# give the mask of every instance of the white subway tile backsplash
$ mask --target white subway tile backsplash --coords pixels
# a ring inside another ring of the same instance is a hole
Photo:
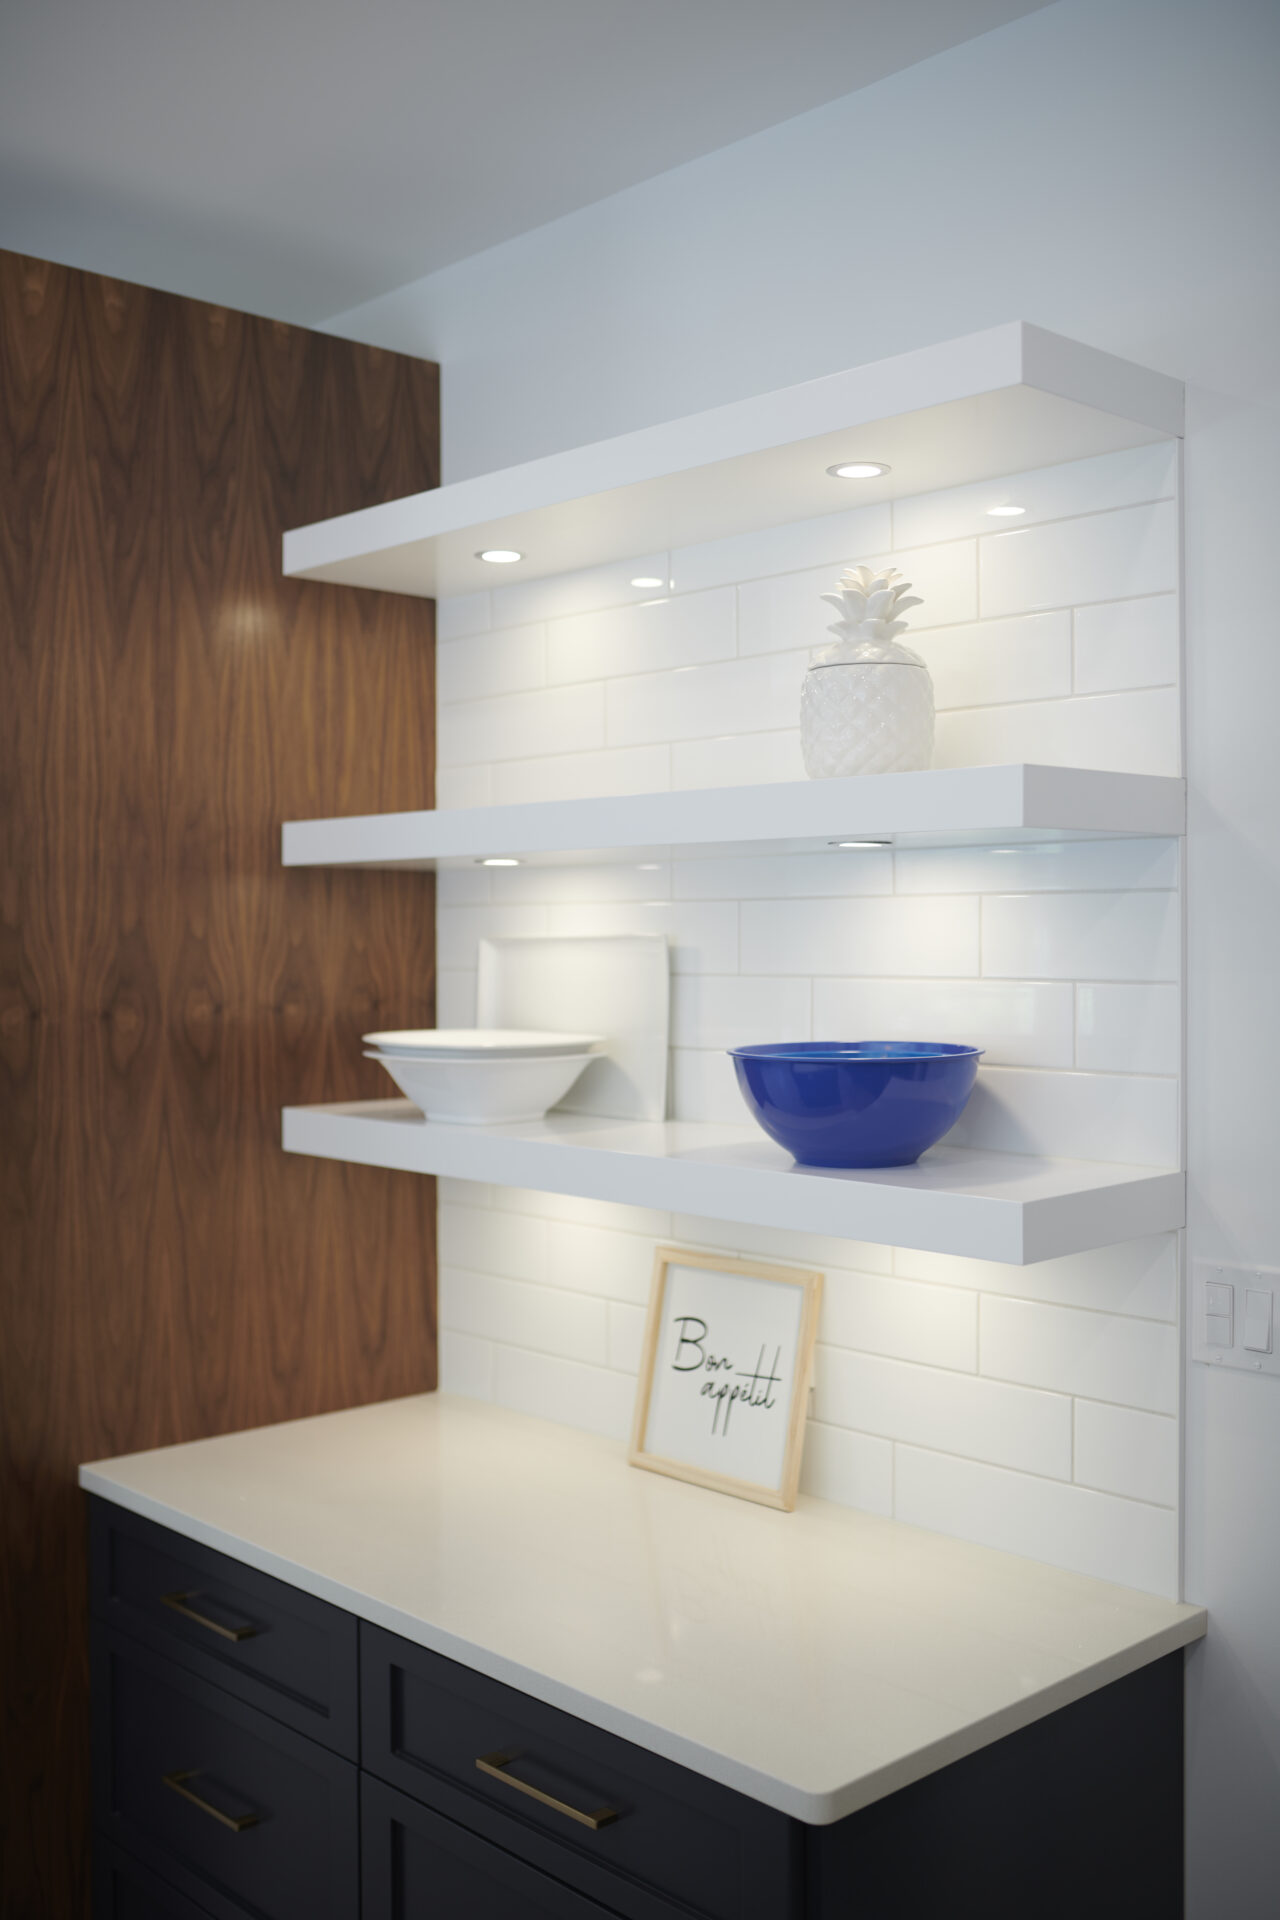
[[[642,1356],[644,1335],[647,1320],[646,1310],[641,1306],[610,1300],[607,1304],[608,1326],[608,1366],[615,1371],[638,1376]]]
[[[524,1280],[541,1280],[547,1277],[546,1230],[543,1222],[508,1212],[497,1206],[481,1208],[442,1203],[438,1208],[437,1231],[439,1258],[442,1269],[461,1269]]]
[[[1009,1068],[983,1065],[970,1102],[949,1138],[955,1144],[1013,1153],[1047,1153],[1088,1160],[1108,1160],[1167,1167],[1179,1164],[1179,1109],[1177,1081],[1170,1078]]]
[[[671,751],[665,744],[646,747],[575,753],[552,757],[499,762],[492,769],[491,799],[494,804],[521,804],[552,800],[590,798],[605,795],[667,791],[671,785]]]
[[[525,582],[515,581],[490,590],[491,616],[494,629],[523,625],[533,621],[549,620],[610,607],[638,603],[653,596],[653,587],[633,587],[633,579],[668,579],[668,557],[663,551],[573,572]]]
[[[440,597],[436,603],[436,635],[438,644],[489,631],[492,624],[490,593],[486,590],[470,594]]]
[[[985,1048],[985,1067],[997,1064],[1067,1068],[1073,1064],[1073,989],[1069,983],[955,981],[827,979],[813,981],[813,1037],[832,1039],[948,1039]]]
[[[549,910],[540,905],[488,905],[437,908],[437,967],[471,971],[476,967],[477,941],[484,936],[528,937],[547,933],[546,916]]]
[[[855,900],[811,900],[788,902],[784,915],[774,902],[744,901],[740,909],[742,968],[749,973],[859,974],[880,975],[900,973],[930,977],[975,975],[979,970],[978,900],[965,898],[925,899],[863,897]]]
[[[622,1441],[629,1433],[634,1395],[634,1381],[622,1374],[558,1357],[495,1344],[492,1398],[497,1405]]]
[[[886,1440],[812,1420],[808,1423],[803,1456],[801,1490],[805,1494],[885,1517],[892,1515],[893,1495],[893,1447]]]
[[[487,765],[452,768],[438,768],[435,781],[435,805],[442,810],[485,805],[492,801],[492,768]]]
[[[837,1425],[848,1423],[861,1430],[921,1446],[951,1451],[995,1464],[1015,1464],[1026,1470],[1066,1480],[1071,1475],[1071,1401],[1065,1395],[1038,1391],[972,1375],[820,1346],[816,1357],[814,1418]]]
[[[733,658],[736,650],[736,602],[732,587],[716,591],[684,595],[550,621],[547,632],[547,679],[552,684],[646,674]]]
[[[977,1293],[874,1274],[830,1269],[826,1273],[819,1338],[825,1344],[960,1371],[977,1371]]]
[[[736,975],[684,975],[672,982],[672,1039],[674,1046],[708,1049],[810,1038],[810,983],[807,978]]]
[[[1176,1328],[1163,1323],[988,1294],[982,1300],[979,1321],[979,1367],[982,1375],[1165,1414],[1177,1412],[1179,1380],[1179,1346]]]
[[[604,1365],[607,1361],[607,1304],[601,1299],[543,1284],[533,1285],[477,1271],[442,1266],[439,1278],[440,1324],[456,1331],[497,1343],[510,1344],[591,1364]]]
[[[1023,527],[1172,497],[1177,486],[1176,442],[1161,443],[901,500],[894,504],[894,546],[916,546],[990,532],[1001,526],[989,509],[1017,504],[1025,510],[1017,525]]]
[[[653,1269],[653,1244],[647,1237],[577,1220],[548,1218],[543,1224],[542,1242],[547,1280],[557,1287],[636,1305],[647,1303]]]
[[[800,746],[798,726],[787,730],[673,743],[671,750],[671,787],[676,790],[800,780],[806,777]]]
[[[1176,690],[1168,688],[939,712],[933,765],[940,767],[1005,764],[1019,761],[1175,776],[1181,774],[1180,711]]]
[[[1065,696],[1072,692],[1072,644],[1070,612],[1063,610],[974,624],[909,633],[910,645],[923,657],[931,673],[938,710],[1041,700]]]
[[[709,1124],[744,1124],[750,1118],[737,1084],[732,1061],[724,1051],[696,1051],[676,1047],[671,1053],[671,1098],[673,1111],[683,1118]]]
[[[1178,1243],[1174,1234],[1163,1234],[1023,1266],[1012,1266],[910,1249],[894,1250],[894,1271],[933,1282],[1002,1295],[1169,1322],[1176,1321],[1178,1297]]]
[[[1040,526],[985,535],[979,542],[980,607],[983,618],[1173,591],[1178,586],[1177,509],[1172,500]]]
[[[640,675],[611,681],[606,688],[606,727],[609,744],[626,745],[699,738],[719,732],[747,733],[775,727],[780,716],[798,716],[805,662],[796,655],[769,655],[705,666],[690,666],[661,673]]]
[[[1074,616],[1074,689],[1081,694],[1176,684],[1179,679],[1179,615],[1177,595],[1166,593],[1154,597],[1077,607]]]
[[[831,644],[827,628],[837,616],[818,596],[837,587],[840,568],[825,566],[743,584],[738,591],[739,650],[744,656],[814,648]],[[978,616],[975,542],[959,541],[942,546],[897,553],[856,553],[854,560],[877,568],[895,566],[912,584],[913,592],[925,602],[909,616],[924,629],[975,621]]]
[[[437,645],[436,687],[438,699],[444,704],[500,696],[545,686],[547,679],[546,625],[538,624],[487,634],[479,634]]]
[[[1079,1484],[1166,1506],[1176,1506],[1179,1492],[1179,1462],[1178,1429],[1176,1419],[1078,1398],[1075,1404],[1075,1480]]]
[[[1099,1068],[1114,1074],[1176,1074],[1180,1071],[1182,1030],[1181,998],[1175,986],[1160,985],[1080,984],[1076,985],[1076,1063],[1083,1068]]]
[[[438,1330],[438,1385],[440,1391],[487,1402],[492,1396],[493,1344],[441,1326]]]
[[[890,509],[887,503],[874,503],[821,516],[674,550],[671,555],[671,580],[677,593],[824,566],[838,568],[855,563],[868,550],[882,550],[890,545]]]
[[[442,1028],[474,1026],[476,1016],[476,974],[471,969],[438,969],[436,987],[436,1024]]]
[[[669,1238],[672,1231],[671,1215],[659,1210],[599,1201],[576,1196],[512,1188],[497,1190],[502,1204],[512,1211],[575,1226],[647,1237],[651,1240]],[[600,1260],[608,1257],[605,1249],[596,1255]],[[574,1284],[567,1280],[558,1280],[558,1284]]]
[[[1176,980],[1180,966],[1178,896],[1172,892],[1081,892],[1065,894],[986,895],[982,901],[982,973],[988,977],[1141,981]]]
[[[437,754],[442,765],[462,765],[519,759],[526,756],[533,739],[547,755],[573,754],[605,745],[605,693],[600,685],[585,685],[540,690],[441,706],[438,712]]]
[[[675,862],[672,883],[677,899],[772,899],[835,897],[891,893],[894,882],[893,857],[889,851],[833,850],[822,852],[692,859]]]
[[[1118,837],[1109,839],[1027,843],[1008,847],[954,846],[899,849],[895,856],[895,883],[897,892],[913,894],[986,893],[1155,889],[1165,890],[1177,887],[1179,874],[1179,842],[1167,839],[1147,840]]]
[[[667,900],[671,894],[671,870],[667,862],[644,863],[629,862],[621,865],[529,865],[495,870],[485,876],[492,881],[492,898],[503,903],[580,904]]]
[[[547,916],[542,932],[562,936],[634,934],[665,934],[670,944],[673,973],[736,971],[738,955],[738,906],[729,902],[670,902],[662,900],[589,904],[563,903],[537,909]]]
[[[895,1516],[900,1520],[1030,1557],[1080,1573],[1176,1598],[1178,1590],[1178,1517],[1170,1510],[959,1458],[903,1446],[895,1449]]]

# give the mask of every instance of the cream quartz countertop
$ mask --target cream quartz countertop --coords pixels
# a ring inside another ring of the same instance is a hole
[[[79,1472],[83,1488],[799,1819],[825,1825],[1204,1635],[1205,1611],[808,1498],[788,1515],[628,1467],[621,1444],[465,1399],[426,1395],[85,1465]]]

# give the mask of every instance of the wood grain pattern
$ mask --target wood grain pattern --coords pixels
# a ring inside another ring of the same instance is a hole
[[[280,1106],[384,1091],[355,1042],[367,1028],[432,1022],[435,904],[429,875],[282,870],[278,850],[283,817],[429,806],[433,791],[434,610],[429,602],[281,578],[282,529],[438,483],[438,372],[424,363],[73,271],[0,253],[0,1513],[1,1914],[43,1920],[85,1912],[87,1763],[83,1521],[74,1468],[84,1460],[419,1390],[434,1384],[434,1186],[427,1179],[282,1155]]]

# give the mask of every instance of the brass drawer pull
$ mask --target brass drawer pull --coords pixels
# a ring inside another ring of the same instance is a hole
[[[507,1771],[510,1765],[522,1756],[515,1750],[501,1750],[477,1758],[475,1764],[477,1769],[541,1803],[556,1812],[595,1831],[615,1822],[619,1816],[617,1810],[609,1807],[601,1807],[592,1812],[584,1812],[526,1782],[519,1779]]]
[[[162,1775],[163,1783],[193,1805],[232,1831],[238,1833],[252,1827],[258,1823],[260,1816],[256,1811],[248,1810],[238,1813],[227,1812],[195,1792],[187,1783],[199,1777],[199,1770],[186,1770]]]
[[[162,1603],[182,1616],[219,1636],[235,1642],[243,1641],[256,1636],[259,1631],[258,1627],[243,1621],[235,1622],[235,1617],[231,1616],[232,1623],[224,1623],[193,1607],[190,1602],[201,1597],[198,1593],[178,1591],[161,1595]]]

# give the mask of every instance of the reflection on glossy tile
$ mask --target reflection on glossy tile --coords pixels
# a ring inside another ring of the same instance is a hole
[[[1043,526],[988,535],[979,541],[980,605],[983,618],[1173,591],[1178,585],[1176,508],[1172,500]]]
[[[975,1045],[985,1049],[985,1066],[1004,1064],[1066,1068],[1073,1062],[1072,988],[1069,983],[834,979],[819,978],[813,982],[813,1038],[940,1039]]]
[[[1080,892],[1068,894],[986,895],[982,902],[982,972],[989,977],[1149,981],[1174,980],[1178,975],[1180,926],[1177,895],[1171,892]]]
[[[1177,1408],[1179,1353],[1176,1329],[1158,1322],[997,1296],[983,1297],[980,1316],[979,1367],[984,1375],[1166,1414]]]
[[[644,674],[732,658],[736,648],[736,605],[733,590],[727,587],[719,591],[667,598],[551,621],[547,629],[547,677],[550,684]]]

